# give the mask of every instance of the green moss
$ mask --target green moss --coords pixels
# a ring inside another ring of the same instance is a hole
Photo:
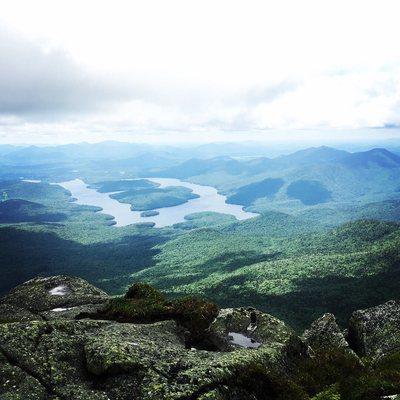
[[[314,358],[302,362],[298,367],[294,375],[291,377],[296,384],[301,387],[310,395],[314,395],[313,400],[380,400],[383,396],[392,395],[400,392],[400,353],[388,356],[376,362],[365,358],[361,364],[354,356],[349,353],[336,351],[319,354]]]
[[[156,301],[161,302],[165,301],[165,296],[159,291],[150,285],[146,283],[137,282],[139,283],[135,283],[130,287],[125,295],[125,298],[130,299],[141,299],[152,300]]]
[[[310,395],[314,395],[322,391],[327,387],[341,381],[345,380],[350,376],[355,376],[361,373],[363,368],[356,356],[348,352],[340,350],[317,353],[318,356],[305,360],[300,364],[299,364],[294,377],[295,381],[301,386],[305,388]]]
[[[373,362],[370,360],[365,360],[366,365],[361,374],[356,375],[352,375],[340,383],[340,392],[342,395],[343,399],[360,400],[366,399],[371,400],[380,400],[382,396],[391,395],[400,393],[400,353],[386,356],[377,362]]]
[[[285,375],[280,375],[267,370],[264,365],[256,363],[248,366],[237,374],[230,384],[244,389],[255,396],[255,398],[260,399],[291,400],[308,400],[309,397],[305,390],[287,376]]]
[[[120,322],[125,322],[146,323],[170,319],[174,320],[191,334],[187,339],[187,344],[192,345],[201,341],[205,331],[218,314],[218,308],[215,304],[203,299],[195,297],[188,297],[171,301],[167,301],[163,294],[151,286],[145,283],[134,283],[128,290],[125,296],[110,299],[106,304],[104,308],[93,314],[82,314],[78,317],[88,317],[96,319],[101,319],[114,320]]]
[[[99,312],[98,316],[104,319],[108,319],[123,322],[152,322],[159,319],[163,319],[168,312],[168,308],[165,303],[147,299],[130,299],[119,297],[121,298],[115,298],[110,300],[104,309]]]
[[[192,344],[196,344],[197,342],[201,341],[205,331],[218,314],[218,307],[213,303],[206,300],[191,296],[181,299],[176,300],[172,304],[174,318],[176,319],[178,323],[188,329],[191,334],[191,340]]]

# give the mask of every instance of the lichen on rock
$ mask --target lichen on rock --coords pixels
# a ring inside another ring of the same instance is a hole
[[[350,318],[348,336],[353,349],[362,356],[379,357],[400,351],[400,301],[393,300],[380,305],[367,309],[355,311]]]
[[[354,340],[348,343],[332,314],[326,314],[316,320],[301,338],[284,321],[252,308],[235,308],[218,310],[217,306],[207,300],[191,297],[169,301],[157,290],[146,284],[135,283],[125,297],[112,298],[81,279],[60,276],[34,279],[16,288],[0,301],[0,400],[67,400],[72,399],[95,400],[304,400],[350,400],[357,399],[380,400],[400,392],[400,359],[398,331],[398,302],[392,302],[353,314],[348,335]],[[255,346],[240,345],[231,339],[232,333],[243,336],[245,344],[252,340],[259,345]],[[372,357],[361,362],[350,347]],[[50,294],[51,288],[69,288],[55,291],[60,295]]]
[[[34,278],[18,286],[10,291],[1,301],[2,304],[9,304],[29,311],[36,314],[42,312],[48,311],[58,307],[71,307],[92,304],[98,304],[106,301],[109,297],[106,293],[80,278],[61,275],[58,276],[44,277]]]

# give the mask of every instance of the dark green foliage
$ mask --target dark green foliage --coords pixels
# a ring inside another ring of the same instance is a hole
[[[261,364],[247,365],[245,370],[237,371],[232,380],[226,383],[232,388],[239,388],[244,389],[258,400],[342,400],[381,400],[383,396],[393,395],[400,392],[400,357],[399,353],[384,358],[380,361],[374,363],[369,360],[363,360],[364,364],[360,363],[355,356],[350,353],[341,351],[324,352],[313,358],[301,360],[290,375],[276,373],[268,370]]]
[[[218,309],[217,305],[209,301],[192,296],[176,300],[172,303],[173,315],[179,324],[186,328],[190,333],[190,341],[189,345],[195,345],[203,341],[205,331],[218,314]]]
[[[0,294],[4,293],[15,286],[38,275],[49,275],[66,274],[83,277],[94,283],[101,288],[113,293],[121,293],[126,284],[129,274],[136,270],[141,270],[154,264],[153,257],[158,251],[154,247],[167,239],[150,228],[138,228],[129,235],[113,238],[105,246],[104,242],[81,242],[62,238],[56,233],[68,228],[51,226],[52,230],[46,225],[37,227],[38,231],[32,231],[23,226],[19,229],[12,227],[4,227],[0,229],[0,270],[2,278],[0,282]],[[72,229],[71,234],[78,238],[86,233],[79,227]],[[107,229],[115,229],[104,226],[102,232],[107,233]],[[94,231],[88,231],[94,235]]]
[[[232,379],[228,384],[229,386],[238,387],[244,389],[258,400],[308,400],[309,396],[304,389],[288,376],[284,374],[275,373],[267,370],[264,365],[256,363],[241,370],[237,371]]]
[[[238,188],[235,193],[227,197],[226,202],[232,204],[238,204],[248,206],[252,204],[256,199],[266,197],[268,198],[274,196],[284,184],[284,180],[277,178],[267,178],[267,179],[244,186]]]
[[[164,295],[159,291],[150,285],[146,283],[137,282],[133,284],[128,290],[124,297],[127,299],[141,299],[162,302],[166,301]]]
[[[400,230],[398,224],[375,221],[364,221],[352,222],[328,231],[307,232],[312,226],[302,225],[301,219],[275,214],[269,219],[265,216],[219,228],[196,230],[166,243],[160,247],[156,265],[138,274],[136,279],[144,279],[172,295],[199,294],[211,299],[223,307],[250,305],[273,314],[300,330],[304,328],[326,311],[336,315],[340,323],[344,323],[354,310],[376,305],[398,296],[400,256]]]
[[[232,215],[213,212],[198,212],[200,213],[195,213],[185,216],[185,222],[177,223],[172,226],[176,229],[189,230],[200,228],[228,225],[238,220]]]
[[[16,199],[34,202],[50,206],[53,205],[59,205],[60,202],[69,200],[69,192],[61,187],[56,185],[51,185],[47,183],[37,183],[14,180],[9,180],[7,181],[0,181],[0,193],[7,192],[8,199]]]
[[[218,308],[215,304],[203,299],[192,296],[170,301],[166,300],[163,294],[148,284],[139,282],[132,285],[128,290],[125,297],[120,297],[109,300],[105,307],[95,314],[89,315],[81,315],[81,317],[90,317],[96,319],[104,319],[125,322],[146,323],[169,319],[175,319],[178,324],[186,329],[190,335],[185,338],[188,346],[196,345],[204,340],[205,332],[218,313]]]
[[[129,299],[121,297],[110,299],[109,301],[104,309],[93,315],[90,317],[99,319],[114,320],[120,322],[151,323],[158,320],[169,319],[171,310],[166,302],[157,300],[144,298],[145,299]]]
[[[341,350],[334,351],[319,352],[315,357],[301,361],[295,370],[292,378],[298,385],[305,389],[309,395],[314,395],[324,390],[331,385],[344,381],[351,376],[357,376],[364,370],[358,359],[354,354]]]
[[[124,297],[117,297],[109,300],[105,307],[90,317],[103,319],[114,320],[121,322],[134,322],[147,323],[170,318],[172,311],[171,304],[165,298],[161,292],[149,285],[145,283],[138,282],[133,284],[128,290]]]
[[[338,228],[332,230],[332,234],[337,241],[341,243],[350,241],[354,243],[365,244],[372,243],[378,240],[384,239],[387,236],[399,230],[400,225],[398,223],[394,223],[370,220],[358,220],[358,221],[346,223]]]
[[[0,202],[0,223],[9,223],[32,222],[59,222],[64,220],[68,217],[62,213],[53,211],[52,209],[44,206],[44,205],[37,203],[19,199],[11,199]]]
[[[124,203],[130,203],[132,210],[136,210],[140,211],[145,210],[152,210],[158,208],[175,206],[186,202],[191,199],[198,198],[199,196],[193,193],[191,189],[179,186],[172,186],[164,188],[150,188],[131,190],[125,191],[111,195],[112,198]]]
[[[400,393],[400,353],[396,353],[382,358],[376,362],[372,362],[364,359],[366,366],[359,374],[352,374],[347,378],[339,382],[339,392],[341,393],[343,400],[379,400],[386,395],[392,395]]]
[[[311,396],[315,396],[312,400],[379,400],[384,396],[396,394],[400,392],[400,353],[384,357],[379,361],[372,362],[371,360],[364,359],[362,364],[353,354],[346,352],[337,350],[324,353],[319,353],[316,357],[301,361],[289,379],[296,385],[301,388]]]
[[[330,191],[325,188],[321,182],[309,180],[299,180],[291,183],[287,188],[287,193],[288,197],[300,200],[304,205],[313,205],[326,202],[330,199],[331,195]]]

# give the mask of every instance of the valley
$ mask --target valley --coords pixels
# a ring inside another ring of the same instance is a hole
[[[172,297],[182,297],[190,294],[205,296],[223,306],[252,305],[277,316],[300,330],[322,313],[333,312],[342,324],[347,320],[352,310],[371,306],[397,297],[399,281],[400,201],[400,157],[384,148],[352,153],[327,147],[303,149],[294,153],[273,158],[260,157],[236,158],[222,155],[212,158],[189,159],[195,151],[180,152],[164,149],[128,154],[123,155],[104,158],[104,152],[95,150],[74,160],[64,159],[59,148],[58,160],[43,164],[37,161],[27,166],[27,148],[23,160],[8,154],[1,159],[0,188],[0,267],[3,278],[0,287],[2,293],[25,280],[38,275],[68,274],[83,277],[112,294],[123,293],[131,280],[148,282]],[[35,155],[48,149],[34,148]]]

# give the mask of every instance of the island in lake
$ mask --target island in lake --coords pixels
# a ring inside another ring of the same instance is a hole
[[[159,215],[159,212],[155,210],[147,210],[149,211],[145,211],[141,212],[140,216],[143,217],[150,217]]]

